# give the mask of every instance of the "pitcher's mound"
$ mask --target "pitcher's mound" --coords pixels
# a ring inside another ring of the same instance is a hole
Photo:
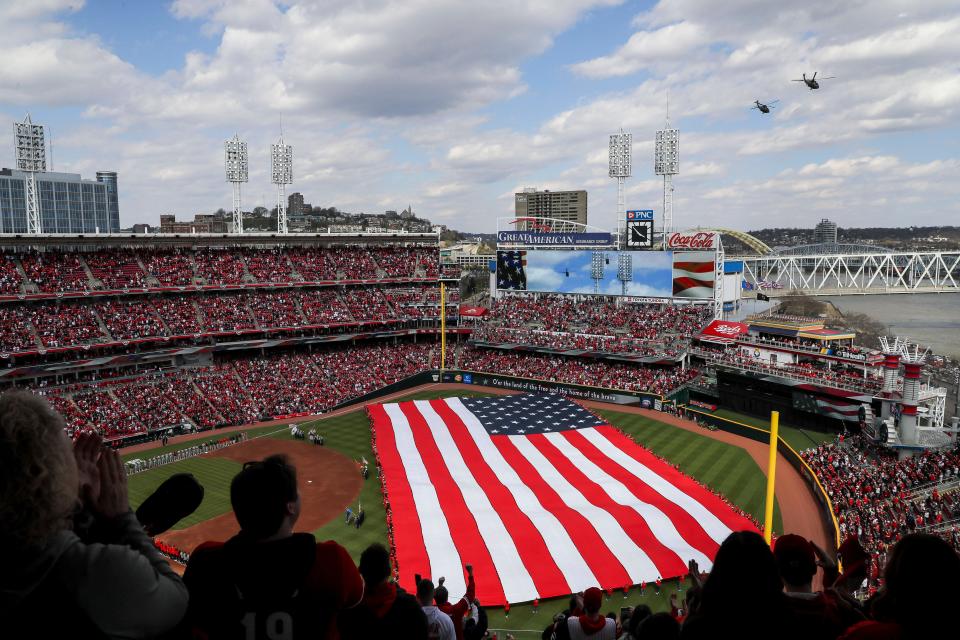
[[[295,528],[299,532],[312,532],[336,517],[341,517],[348,505],[355,504],[363,483],[356,462],[329,448],[314,445],[304,441],[260,438],[219,450],[203,457],[222,457],[242,463],[278,454],[285,454],[297,470],[299,491],[301,496],[301,514]],[[204,541],[225,541],[240,530],[232,511],[206,521],[181,530],[171,530],[160,536],[163,541],[190,553]]]

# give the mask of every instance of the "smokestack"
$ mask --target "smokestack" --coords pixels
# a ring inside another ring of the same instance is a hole
[[[920,390],[922,365],[926,354],[919,351],[919,346],[914,346],[912,353],[905,342],[903,349],[904,373],[903,389],[901,403],[900,434],[902,443],[906,445],[915,445],[919,444],[917,428],[917,408]]]

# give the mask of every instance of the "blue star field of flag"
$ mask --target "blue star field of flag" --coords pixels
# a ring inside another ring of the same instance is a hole
[[[525,269],[526,261],[525,257],[526,251],[498,251],[497,256],[497,276],[498,288],[503,289],[522,290],[526,290],[526,278]]]
[[[552,394],[525,394],[506,396],[462,399],[463,405],[476,416],[490,435],[529,435],[601,426],[606,423],[584,408],[560,395]]]

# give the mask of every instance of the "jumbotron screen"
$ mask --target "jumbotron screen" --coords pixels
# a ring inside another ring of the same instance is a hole
[[[519,250],[515,251],[497,251],[497,289],[558,293],[572,293],[669,298],[706,299],[713,298],[715,252],[630,251],[551,250]],[[629,272],[625,285],[620,276],[622,259],[624,273]]]

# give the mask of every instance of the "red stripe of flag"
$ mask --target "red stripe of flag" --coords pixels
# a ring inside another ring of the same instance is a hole
[[[527,437],[566,480],[594,505],[607,512],[618,522],[623,530],[656,566],[661,576],[682,575],[687,563],[657,539],[646,522],[636,511],[613,500],[599,484],[589,478],[566,458],[543,434],[535,434]],[[617,588],[626,583],[602,584],[602,588]]]
[[[702,281],[687,277],[675,277],[673,280],[673,292],[676,294],[691,288],[701,287],[708,288],[713,288],[714,284],[714,280]]]
[[[640,478],[634,475],[608,457],[578,431],[565,431],[563,435],[592,462],[609,475],[622,483],[635,496],[640,500],[657,508],[668,517],[686,542],[710,558],[714,556],[719,547],[718,543],[711,538],[695,518],[684,509],[653,489]],[[666,572],[660,575],[671,575]]]
[[[393,535],[397,557],[397,564],[400,571],[400,583],[403,588],[412,593],[416,592],[414,577],[418,567],[429,567],[429,559],[424,542],[420,521],[403,463],[399,456],[391,422],[382,404],[369,406],[377,444],[377,449],[389,499],[393,524]]]
[[[504,602],[504,595],[501,583],[493,561],[476,521],[446,465],[445,461],[423,416],[411,400],[397,405],[407,418],[416,443],[417,449],[436,491],[442,511],[447,521],[454,544],[461,553],[462,561],[472,563],[477,581],[484,586],[484,590],[494,602]],[[462,571],[463,567],[431,567],[429,573],[419,569],[420,573],[433,576],[434,581],[445,572]]]
[[[447,425],[456,445],[478,483],[484,490],[508,531],[523,559],[524,565],[536,585],[538,593],[564,593],[572,591],[549,551],[541,534],[526,514],[521,510],[512,494],[499,479],[484,459],[474,439],[458,415],[450,407],[445,400],[432,400],[430,404]]]
[[[589,565],[601,585],[621,586],[630,582],[630,578],[620,561],[611,551],[592,525],[585,517],[565,503],[557,493],[540,475],[529,461],[521,454],[508,437],[494,437],[492,440],[505,459],[537,497],[542,506],[553,514],[560,522]]]
[[[692,273],[713,273],[715,270],[715,265],[713,261],[701,262],[697,262],[675,261],[673,264],[673,270],[680,270]]]
[[[712,513],[732,531],[756,530],[756,526],[747,518],[737,513],[721,498],[702,487],[695,481],[661,460],[648,451],[640,447],[625,435],[609,425],[597,427],[597,431],[628,455],[661,477],[687,495],[694,496],[706,509]]]

